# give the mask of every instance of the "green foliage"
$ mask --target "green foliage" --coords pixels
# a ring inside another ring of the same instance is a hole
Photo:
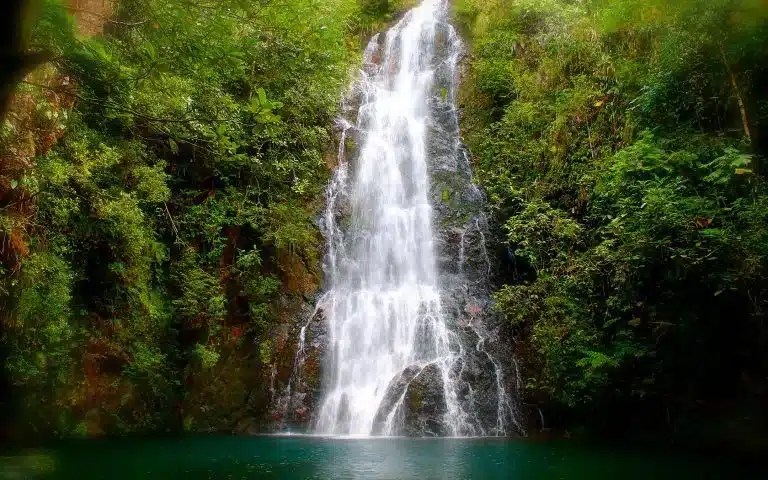
[[[372,34],[386,30],[387,25],[409,9],[419,4],[416,0],[356,0],[359,13],[354,16],[353,21],[357,24],[352,28],[360,34],[361,43],[367,42]]]
[[[293,250],[299,249],[305,251],[314,253],[318,240],[317,232],[311,225],[311,220],[307,212],[297,205],[281,203],[270,209],[267,215],[268,217],[269,232],[265,239],[270,241],[278,248]]]
[[[38,253],[27,259],[22,270],[11,286],[16,301],[11,322],[7,323],[4,341],[11,345],[11,353],[6,360],[6,367],[13,383],[19,385],[45,385],[47,381],[56,384],[62,382],[72,364],[69,354],[77,334],[77,328],[72,321],[72,294],[73,274],[68,264],[60,258],[46,253]]]
[[[199,258],[192,249],[187,249],[184,253],[181,260],[177,265],[178,270],[174,272],[180,294],[173,302],[178,315],[185,320],[196,323],[201,321],[215,325],[223,321],[226,314],[226,301],[218,279],[199,266]]]
[[[768,190],[760,168],[767,149],[759,139],[764,130],[766,96],[759,84],[768,76],[766,50],[756,46],[768,40],[768,15],[757,1],[673,2],[636,0],[567,2],[461,0],[454,12],[473,49],[462,99],[466,139],[476,161],[476,174],[487,190],[508,251],[505,284],[494,294],[498,310],[529,343],[527,394],[531,401],[570,413],[581,420],[600,410],[600,419],[631,408],[637,418],[662,423],[658,411],[686,412],[727,392],[736,398],[755,396],[753,379],[764,378],[768,367],[765,321],[768,292],[766,286]]]
[[[201,344],[197,344],[194,349],[194,353],[198,360],[201,364],[204,369],[208,369],[213,367],[218,361],[220,357],[219,353],[213,350],[212,350]]]
[[[246,355],[270,359],[272,345],[265,339],[275,318],[278,295],[294,294],[281,285],[280,257],[286,253],[310,264],[317,261],[318,233],[312,220],[328,174],[323,158],[333,142],[331,130],[340,95],[359,56],[359,36],[371,19],[383,19],[402,7],[400,2],[381,3],[382,9],[353,0],[265,2],[128,0],[115,3],[114,16],[99,36],[82,36],[60,0],[45,0],[32,37],[33,47],[53,51],[55,70],[44,86],[26,84],[23,91],[36,96],[36,125],[66,133],[49,149],[41,150],[32,166],[10,186],[32,194],[36,204],[27,219],[0,214],[2,231],[29,231],[31,252],[18,273],[4,270],[0,291],[7,309],[4,336],[9,374],[30,405],[40,398],[57,400],[29,422],[40,432],[87,433],[94,424],[110,432],[150,430],[175,422],[173,406],[188,394],[179,378],[192,378],[218,366],[229,349],[244,349]],[[69,91],[77,94],[72,112],[54,102],[70,98]],[[2,127],[3,140],[17,134],[11,123]],[[87,406],[80,385],[91,387]]]
[[[521,212],[507,220],[505,228],[508,233],[508,240],[510,244],[517,246],[515,256],[538,270],[552,263],[554,255],[561,261],[566,261],[581,236],[581,226],[571,219],[561,211],[553,209],[549,204],[538,200],[527,203]]]
[[[259,346],[259,357],[262,363],[267,364],[270,362],[272,355],[272,343],[268,340],[264,340]]]

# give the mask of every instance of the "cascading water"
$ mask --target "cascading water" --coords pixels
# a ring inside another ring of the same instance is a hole
[[[327,193],[327,207],[322,224],[327,243],[325,267],[326,291],[317,304],[330,328],[323,399],[315,415],[315,429],[318,433],[353,435],[504,435],[517,418],[510,395],[505,391],[505,373],[485,347],[493,333],[481,322],[481,312],[488,307],[487,284],[489,266],[485,246],[481,244],[483,259],[474,276],[467,272],[468,242],[484,242],[487,226],[481,211],[482,195],[472,183],[466,154],[460,144],[453,96],[460,42],[445,18],[447,7],[443,0],[424,0],[385,34],[374,37],[365,52],[366,67],[353,92],[358,106],[355,123],[342,119],[339,164]],[[432,205],[444,199],[448,183],[467,211],[458,213],[443,205],[435,209]],[[347,148],[347,135],[356,140],[356,146]],[[465,239],[472,228],[479,235]],[[433,183],[433,177],[451,179]]]

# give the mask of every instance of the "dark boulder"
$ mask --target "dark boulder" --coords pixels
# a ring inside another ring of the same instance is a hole
[[[394,409],[398,408],[400,401],[409,385],[412,381],[422,370],[418,365],[409,365],[392,380],[388,386],[384,397],[375,416],[372,431],[372,435],[379,435],[388,433],[385,430],[388,417],[392,414]]]
[[[401,405],[403,424],[401,433],[408,436],[444,436],[449,434],[445,420],[447,412],[447,405],[444,393],[444,385],[442,373],[436,364],[431,364],[422,369],[419,373],[410,383],[407,388],[404,399]]]

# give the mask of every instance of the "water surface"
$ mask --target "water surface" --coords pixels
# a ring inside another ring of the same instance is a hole
[[[768,478],[768,471],[756,472],[753,465],[733,459],[658,451],[642,451],[614,448],[580,446],[572,442],[537,442],[494,439],[412,439],[404,438],[348,439],[294,436],[230,437],[202,437],[96,440],[66,443],[50,448],[7,453],[0,460],[0,478],[101,479],[261,479],[330,479],[503,479],[651,479],[655,480]]]

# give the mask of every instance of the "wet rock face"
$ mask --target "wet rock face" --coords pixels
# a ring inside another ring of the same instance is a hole
[[[427,366],[416,375],[407,387],[404,399],[400,407],[403,424],[402,433],[409,436],[445,436],[451,433],[446,426],[445,417],[448,412],[444,392],[442,374],[440,370],[435,364]]]
[[[320,397],[320,372],[327,349],[328,339],[327,324],[321,311],[313,308],[315,300],[311,299],[302,303],[300,310],[286,327],[288,331],[285,336],[284,348],[276,352],[270,375],[270,409],[268,423],[268,431],[308,431],[312,421],[312,416]]]
[[[415,365],[411,365],[401,372],[388,386],[387,391],[375,417],[372,432],[373,435],[379,435],[391,433],[387,431],[387,422],[390,416],[398,413],[396,409],[398,409],[405,393],[414,378],[421,373],[422,369]]]
[[[512,435],[524,433],[518,421],[517,405],[518,376],[512,344],[499,320],[492,312],[490,294],[493,269],[487,249],[493,241],[485,211],[487,203],[485,195],[472,181],[471,156],[461,141],[457,113],[453,101],[456,85],[458,57],[450,57],[436,69],[435,91],[430,103],[431,120],[428,135],[429,168],[437,258],[442,290],[441,303],[447,324],[455,334],[453,349],[460,358],[449,373],[458,387],[457,394],[464,410],[471,414],[468,420],[471,425],[463,434],[480,435]],[[405,415],[405,422],[407,434],[427,434],[440,428],[426,428],[421,415]],[[452,31],[440,35],[448,45],[451,41]],[[438,45],[447,57],[456,50]],[[433,398],[425,397],[430,405],[440,405]]]

